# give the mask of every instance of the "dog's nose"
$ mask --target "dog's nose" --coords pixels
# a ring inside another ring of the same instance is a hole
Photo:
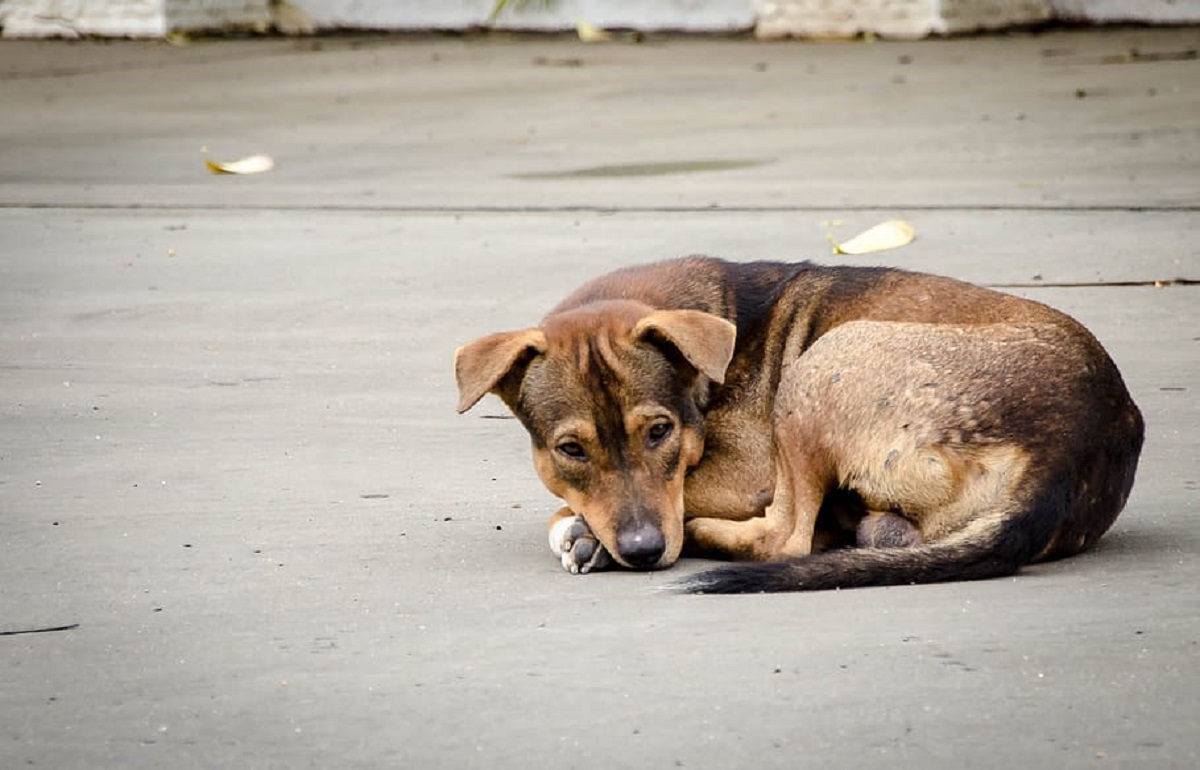
[[[618,554],[623,561],[636,568],[650,568],[656,565],[665,551],[665,539],[660,529],[648,523],[632,522],[620,527],[617,532],[616,542]]]

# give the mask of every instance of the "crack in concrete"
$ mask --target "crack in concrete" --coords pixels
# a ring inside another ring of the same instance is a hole
[[[0,630],[0,636],[10,636],[49,633],[72,630],[79,627],[78,623],[68,625],[27,629],[13,630]]]

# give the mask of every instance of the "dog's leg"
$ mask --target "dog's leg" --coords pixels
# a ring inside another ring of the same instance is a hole
[[[920,531],[913,522],[899,515],[888,512],[872,512],[862,518],[856,528],[857,547],[874,548],[905,548],[920,545],[923,541]]]
[[[747,520],[734,520],[710,518],[694,518],[685,522],[685,552],[689,555],[711,558],[753,561],[762,561],[770,558],[767,544],[770,538],[769,528],[766,516]]]
[[[776,459],[776,488],[773,501],[763,516],[741,521],[710,518],[695,518],[686,522],[687,541],[692,551],[701,555],[740,560],[764,561],[784,557],[811,553],[815,524],[824,494],[824,486],[819,479],[794,471],[806,469],[805,464],[793,465],[795,461],[781,452]]]
[[[563,507],[552,516],[549,523],[549,541],[551,549],[560,559],[564,569],[573,574],[584,574],[607,567],[611,562],[611,557],[592,532],[582,517],[576,514],[568,507]]]

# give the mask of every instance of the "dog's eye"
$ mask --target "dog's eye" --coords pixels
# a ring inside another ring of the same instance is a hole
[[[582,446],[576,442],[565,442],[560,444],[556,447],[557,451],[562,455],[572,460],[580,461],[587,459],[586,453]]]
[[[663,421],[652,424],[647,433],[648,443],[652,446],[656,446],[662,443],[671,433],[673,429],[673,423]]]

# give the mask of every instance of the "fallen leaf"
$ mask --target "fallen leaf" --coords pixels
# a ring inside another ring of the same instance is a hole
[[[842,243],[835,240],[831,234],[827,236],[836,254],[849,255],[863,255],[902,247],[912,242],[916,233],[910,224],[902,220],[890,220],[877,225]]]
[[[600,28],[595,26],[584,20],[580,19],[577,23],[577,33],[580,40],[585,43],[609,42],[613,40],[612,34]]]
[[[270,156],[259,154],[250,156],[233,161],[225,162],[216,162],[209,158],[206,147],[202,147],[201,152],[207,169],[213,174],[238,174],[242,175],[266,172],[274,168],[274,161]]]
[[[277,0],[271,3],[270,8],[273,26],[280,34],[288,36],[308,36],[316,33],[316,24],[313,18],[305,10],[289,0]]]

